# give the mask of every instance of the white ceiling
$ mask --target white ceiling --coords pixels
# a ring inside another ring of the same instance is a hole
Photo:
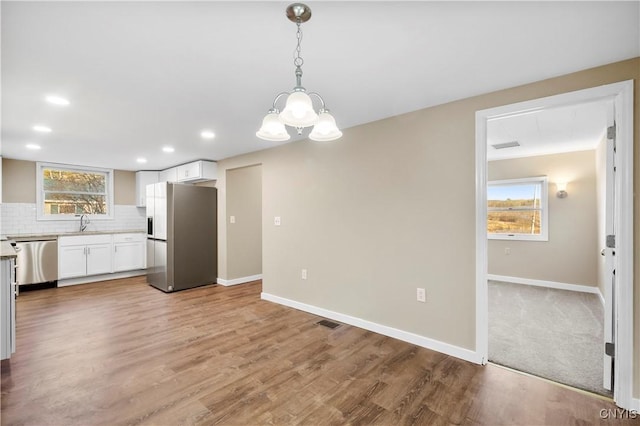
[[[2,2],[2,154],[8,158],[38,160],[131,170],[160,169],[196,159],[220,159],[277,145],[257,139],[255,132],[276,94],[294,87],[292,56],[295,45],[295,26],[284,17],[287,2]],[[621,60],[640,56],[639,2],[328,2],[310,2],[314,17],[303,26],[304,87],[321,93],[342,129],[423,108]],[[71,100],[69,107],[57,107],[44,103],[43,96],[54,92]],[[43,136],[32,131],[33,124],[48,124],[54,131]],[[198,135],[206,127],[215,131],[216,138],[208,142]],[[28,142],[41,144],[39,152],[24,149]],[[161,146],[174,145],[174,154],[162,153]],[[136,164],[137,156],[149,159],[147,165]]]
[[[487,124],[487,157],[489,161],[496,160],[595,149],[605,133],[607,125],[607,107],[613,108],[611,101],[598,101],[547,109],[489,120]],[[495,149],[492,145],[505,143],[517,141],[521,146],[499,149]]]

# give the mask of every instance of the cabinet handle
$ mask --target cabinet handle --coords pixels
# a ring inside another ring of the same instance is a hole
[[[114,252],[117,252],[117,246],[114,246]]]
[[[87,247],[87,254],[90,255],[90,247]]]

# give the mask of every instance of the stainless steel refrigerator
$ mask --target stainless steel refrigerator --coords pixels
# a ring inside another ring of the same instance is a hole
[[[217,279],[217,192],[216,188],[164,182],[146,186],[147,210],[147,279],[149,284],[165,292],[171,292],[215,283]]]

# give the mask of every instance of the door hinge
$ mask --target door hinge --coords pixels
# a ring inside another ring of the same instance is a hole
[[[610,342],[606,342],[605,345],[605,353],[606,355],[611,357],[615,357],[615,344]]]
[[[615,235],[607,235],[606,238],[606,247],[609,248],[615,248]]]
[[[613,125],[608,127],[607,130],[607,139],[615,140],[616,138],[616,124],[615,121]]]

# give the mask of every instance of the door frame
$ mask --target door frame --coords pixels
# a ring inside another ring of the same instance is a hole
[[[613,303],[617,313],[616,366],[614,374],[614,400],[618,406],[627,409],[633,409],[633,238],[633,80],[620,82],[482,110],[476,111],[476,353],[484,365],[488,359],[488,245],[486,225],[487,211],[487,121],[491,119],[521,114],[568,105],[607,99],[613,99],[615,104],[615,116],[617,128],[617,155],[616,159],[617,177],[615,190],[616,250],[617,265],[616,272],[617,289]]]

